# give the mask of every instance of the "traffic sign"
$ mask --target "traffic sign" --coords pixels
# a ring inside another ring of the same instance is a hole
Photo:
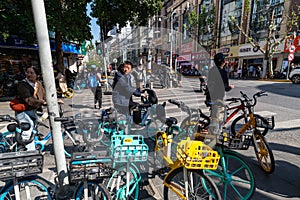
[[[288,60],[290,63],[293,59],[294,61],[294,53],[289,53],[288,58]]]
[[[291,45],[289,48],[289,52],[292,53],[294,53],[296,49],[295,45]]]

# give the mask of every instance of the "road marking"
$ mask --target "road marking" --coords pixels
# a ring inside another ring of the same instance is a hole
[[[275,130],[280,129],[284,129],[299,128],[300,130],[300,119],[296,119],[294,120],[290,120],[278,122],[275,121]]]

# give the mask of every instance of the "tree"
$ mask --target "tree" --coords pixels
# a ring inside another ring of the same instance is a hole
[[[45,0],[45,6],[47,18],[48,30],[55,32],[56,52],[57,63],[59,68],[63,71],[63,59],[62,42],[76,42],[79,49],[83,41],[92,39],[92,36],[90,32],[90,17],[88,17],[86,7],[90,0]],[[27,44],[34,44],[36,41],[36,37],[31,4],[31,0],[2,0],[0,7],[0,27],[1,25],[0,36],[6,40],[9,36],[16,35],[25,40]]]
[[[271,78],[273,77],[273,72],[272,59],[275,52],[279,45],[283,43],[289,36],[291,31],[295,30],[298,22],[299,17],[296,13],[300,11],[299,5],[294,7],[295,8],[297,7],[298,11],[294,9],[289,13],[283,11],[283,16],[279,22],[275,19],[274,15],[275,7],[271,5],[266,1],[261,4],[262,2],[256,0],[257,8],[257,13],[253,21],[252,30],[247,31],[243,25],[244,24],[238,24],[234,16],[230,16],[230,19],[234,24],[241,32],[247,39],[247,40],[252,46],[260,51],[264,55],[263,60],[263,71],[261,77],[266,78],[268,70]],[[267,30],[264,34],[265,40],[265,44],[262,48],[259,44],[259,39],[261,39],[261,36],[257,36],[258,30]],[[281,37],[278,37],[278,31],[284,22],[285,17],[287,22],[286,26],[287,30]],[[245,0],[245,9],[244,16],[245,18],[249,15],[250,9],[249,10],[250,0]]]
[[[102,41],[108,38],[107,33],[116,26],[118,25],[119,29],[126,26],[126,24],[129,20],[133,25],[142,26],[146,25],[148,22],[148,18],[155,15],[159,11],[161,10],[163,0],[145,0],[141,1],[137,0],[131,0],[130,2],[126,0],[94,0],[91,6],[92,11],[91,16],[97,18],[97,23],[101,28],[101,32],[100,36]]]

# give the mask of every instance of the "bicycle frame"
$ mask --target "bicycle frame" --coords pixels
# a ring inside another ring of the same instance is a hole
[[[248,129],[251,125],[254,130],[256,127],[256,122],[254,116],[255,115],[251,112],[249,115],[250,119],[249,122],[245,123],[242,127],[237,133],[236,135],[237,137],[245,133],[247,129]]]
[[[225,109],[225,111],[234,110],[228,117],[227,116],[225,122],[222,124],[224,125],[232,119],[239,111],[243,111],[244,115],[246,112],[245,106],[242,102],[240,105],[231,107]],[[226,113],[225,114],[226,116]]]

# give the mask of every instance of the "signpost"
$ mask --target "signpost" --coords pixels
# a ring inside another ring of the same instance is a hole
[[[289,52],[290,52],[288,55],[288,62],[287,75],[286,79],[288,80],[289,79],[290,65],[291,61],[295,60],[294,59],[294,54],[296,47],[293,45],[292,44],[289,48]]]

